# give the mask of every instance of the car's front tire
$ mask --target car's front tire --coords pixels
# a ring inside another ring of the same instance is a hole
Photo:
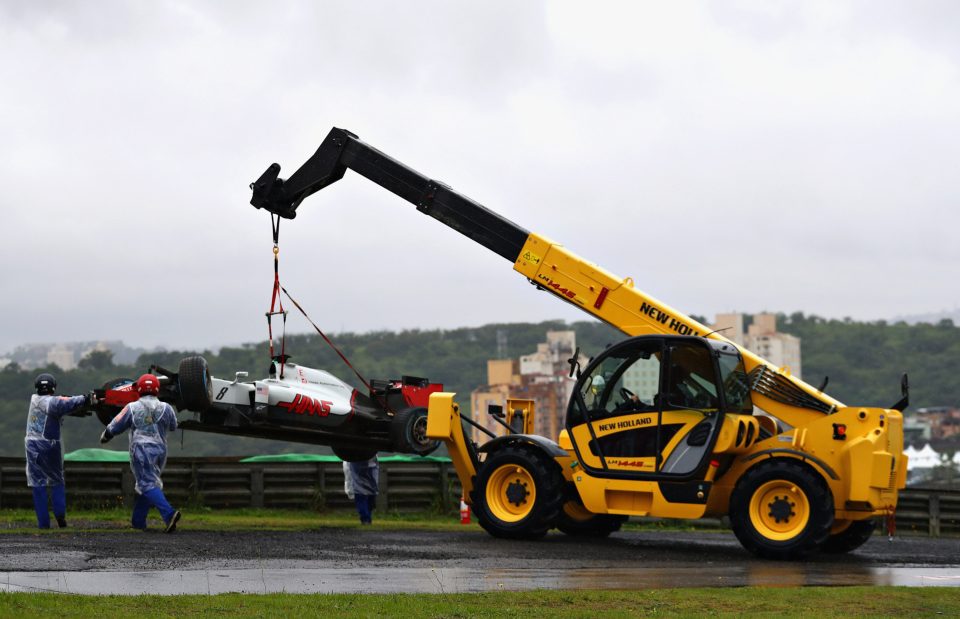
[[[352,448],[332,446],[332,450],[335,455],[342,460],[348,462],[363,462],[368,461],[378,454],[378,450],[370,448]]]
[[[182,359],[179,365],[178,374],[178,383],[180,398],[185,409],[197,412],[203,412],[211,407],[213,400],[213,387],[208,364],[204,357],[198,355]]]

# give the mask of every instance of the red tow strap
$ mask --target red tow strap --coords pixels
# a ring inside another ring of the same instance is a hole
[[[394,415],[396,413],[390,408],[385,399],[382,399],[376,396],[373,389],[365,379],[340,350],[323,332],[310,318],[305,311],[286,289],[281,287],[283,292],[304,317],[324,340],[338,355],[342,360],[354,373],[366,388],[372,397],[377,397],[380,403],[387,412]]]
[[[284,376],[283,372],[285,359],[285,328],[287,313],[283,307],[280,292],[282,291],[324,340],[353,372],[366,388],[372,397],[376,397],[385,410],[392,415],[396,413],[389,406],[385,400],[376,396],[371,386],[340,350],[309,317],[305,311],[280,283],[278,261],[279,247],[278,242],[280,217],[271,214],[271,222],[273,235],[274,271],[274,279],[270,309],[266,314],[268,325],[268,333],[270,340],[270,356],[274,359],[274,342],[272,332],[272,317],[279,314],[283,316],[283,333],[281,337],[280,370],[280,379]]]

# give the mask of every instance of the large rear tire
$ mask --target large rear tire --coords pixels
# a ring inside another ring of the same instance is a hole
[[[866,520],[837,522],[821,548],[824,553],[839,554],[850,552],[861,546],[871,538],[877,526],[877,521],[874,517]]]
[[[440,444],[438,440],[430,439],[426,436],[427,420],[427,409],[422,407],[400,410],[392,420],[390,431],[392,444],[394,451],[402,453],[411,453],[422,456],[428,455],[437,449]]]
[[[620,529],[629,517],[620,515],[596,514],[587,510],[579,499],[571,499],[564,503],[558,517],[557,528],[562,532],[570,536],[603,538]]]
[[[211,407],[213,400],[213,386],[207,361],[201,356],[192,356],[180,360],[178,372],[178,385],[181,400],[185,409],[197,412],[203,412]]]
[[[537,539],[544,536],[556,524],[564,499],[562,474],[557,464],[549,456],[531,447],[507,446],[488,456],[477,475],[477,483],[471,494],[472,504],[479,523],[487,532],[496,537],[512,539]]]
[[[766,461],[749,470],[738,482],[731,496],[729,514],[733,531],[745,549],[758,556],[771,559],[799,559],[818,549],[828,537],[834,514],[833,497],[823,478],[799,461],[781,458]]]

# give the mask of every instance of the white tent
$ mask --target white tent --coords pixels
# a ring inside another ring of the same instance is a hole
[[[928,469],[938,467],[941,463],[941,459],[940,454],[933,449],[928,443],[923,448],[918,451],[913,449],[912,446],[905,450],[909,457],[908,466],[908,470],[919,469]]]

